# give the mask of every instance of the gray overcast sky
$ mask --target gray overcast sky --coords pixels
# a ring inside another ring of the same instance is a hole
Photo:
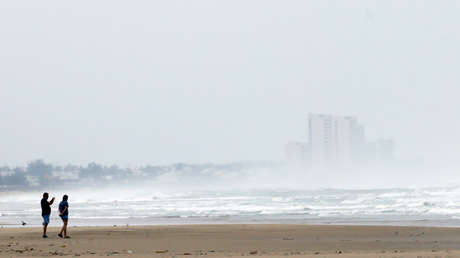
[[[286,141],[307,139],[307,112],[334,113],[344,115],[356,115],[366,126],[369,137],[388,137],[396,139],[398,156],[405,158],[424,158],[433,161],[454,161],[460,150],[460,112],[457,104],[459,97],[460,24],[459,5],[456,1],[278,1],[265,0],[236,1],[1,1],[0,10],[0,164],[23,164],[38,157],[59,164],[96,162],[126,165],[163,164],[174,162],[222,162],[238,160],[283,160]]]

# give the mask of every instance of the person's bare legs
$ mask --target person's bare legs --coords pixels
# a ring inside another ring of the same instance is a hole
[[[43,227],[43,236],[46,236],[47,230],[47,224],[44,224]]]
[[[63,218],[63,225],[59,234],[57,234],[61,237],[65,237],[63,238],[67,237],[67,220],[64,220]],[[64,236],[63,234],[64,232]]]
[[[68,221],[66,220],[64,223],[64,227],[63,225],[64,229],[64,238],[68,237],[67,236],[67,225]]]

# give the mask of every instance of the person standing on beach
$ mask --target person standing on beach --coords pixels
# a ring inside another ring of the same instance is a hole
[[[48,202],[49,195],[46,191],[44,194],[43,192],[43,197],[41,200],[41,204],[43,223],[43,238],[47,238],[48,237],[46,233],[47,233],[47,225],[48,227],[51,211],[51,207],[50,207],[53,203],[55,199],[54,197],[52,198],[50,202]]]
[[[68,207],[69,207],[68,202],[68,196],[66,195],[64,195],[62,200],[59,205],[59,213],[61,218],[63,222],[63,225],[59,234],[58,235],[59,237],[63,238],[69,238],[71,237],[67,236],[67,232],[68,214],[69,216]]]

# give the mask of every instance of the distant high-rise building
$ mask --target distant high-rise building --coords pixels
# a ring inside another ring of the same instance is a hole
[[[319,114],[309,114],[309,141],[311,148],[311,161],[313,166],[324,166],[330,164],[335,164],[337,161],[337,144],[336,123],[333,116],[329,115]]]
[[[337,136],[337,160],[338,164],[348,166],[352,165],[354,158],[354,152],[355,148],[354,144],[355,144],[354,138],[357,133],[358,126],[357,119],[353,117],[347,117],[336,117],[336,121],[337,125],[336,124]]]
[[[309,141],[311,148],[311,159],[312,165],[316,167],[333,166],[350,166],[359,161],[360,153],[364,144],[364,128],[360,125],[355,117],[345,116],[336,116],[321,114],[309,114]]]
[[[383,165],[388,165],[394,163],[394,144],[392,140],[380,139],[369,143],[366,139],[364,126],[359,123],[357,118],[352,116],[338,116],[327,114],[314,114],[310,113],[308,117],[308,125],[309,127],[308,142],[291,142],[286,145],[286,154],[287,160],[291,163],[301,163],[316,168],[329,168],[333,167],[348,168],[364,166]]]

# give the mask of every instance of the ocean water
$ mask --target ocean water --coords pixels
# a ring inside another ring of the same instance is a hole
[[[157,224],[222,223],[284,223],[329,224],[421,225],[438,226],[460,226],[460,187],[440,187],[436,188],[357,190],[333,189],[307,190],[266,189],[250,190],[217,190],[203,191],[191,190],[187,191],[142,189],[82,189],[70,192],[70,220],[73,225],[134,225]],[[3,192],[0,196],[0,225],[5,226],[18,226],[23,220],[29,226],[39,226],[41,222],[40,206],[41,192],[21,192],[7,193]],[[58,199],[53,206],[51,225],[60,223],[57,214]],[[61,191],[55,196],[61,196]]]

